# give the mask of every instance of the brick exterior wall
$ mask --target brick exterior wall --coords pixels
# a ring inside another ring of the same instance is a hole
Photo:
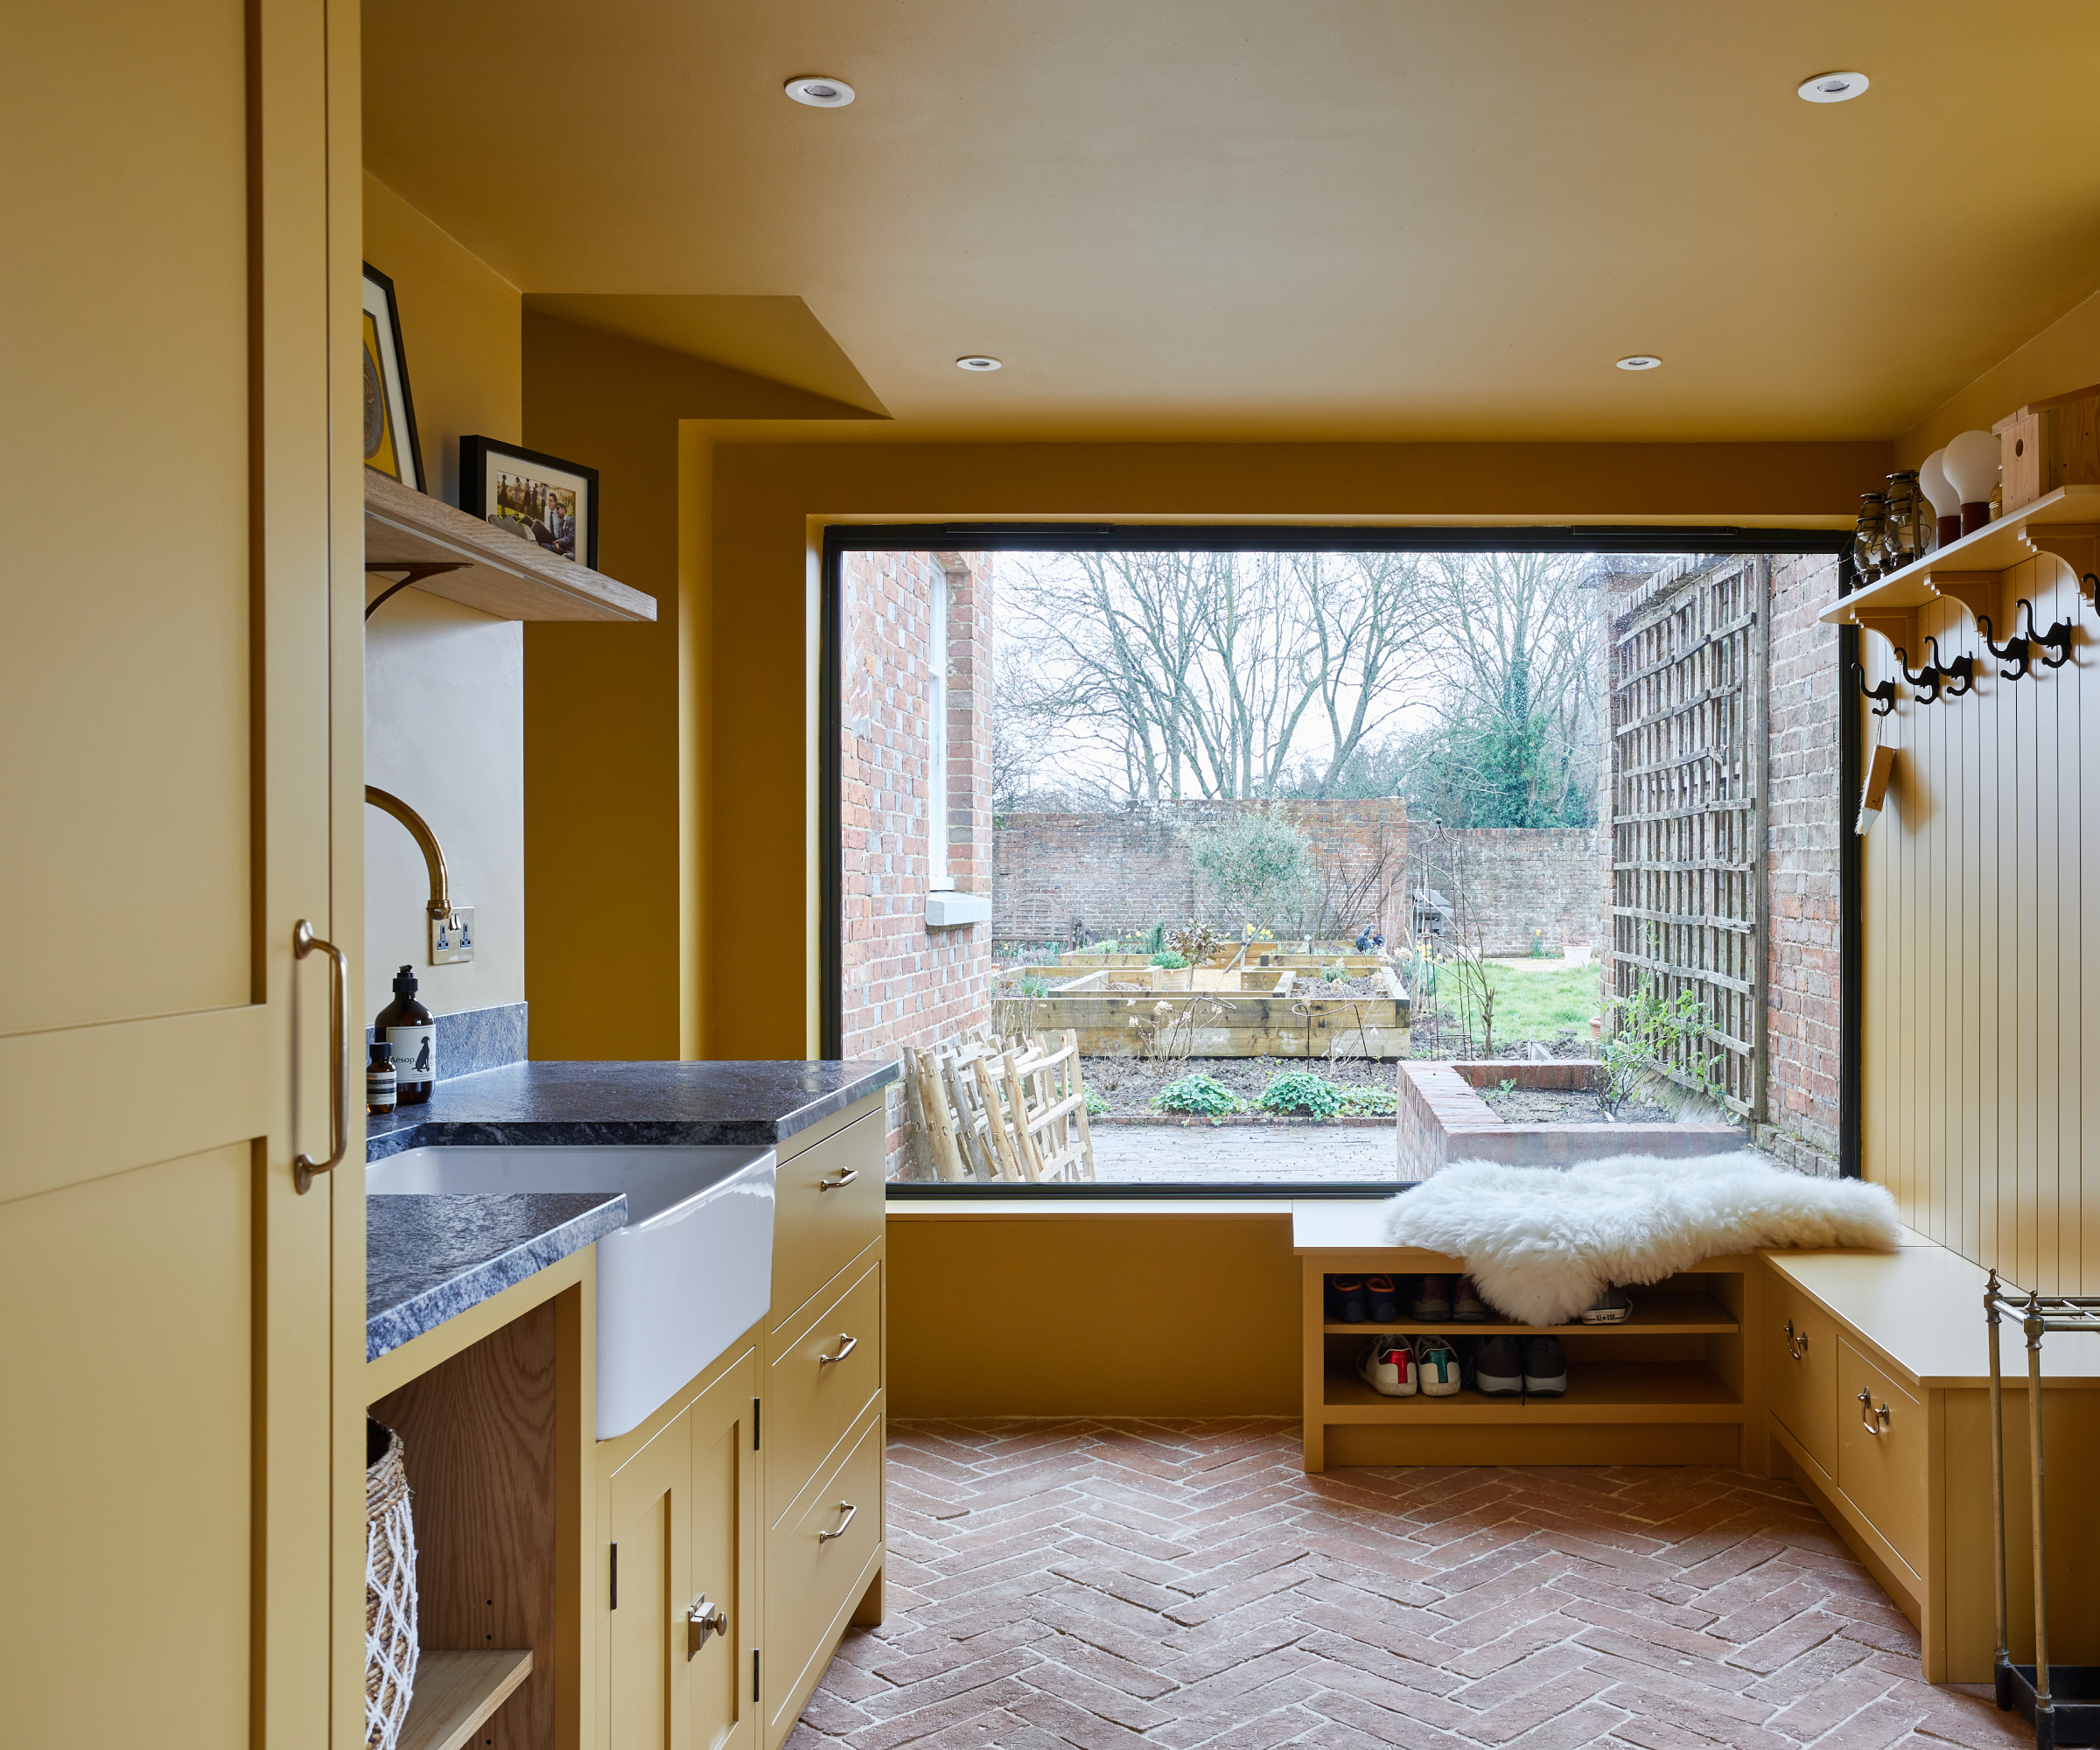
[[[984,891],[990,850],[990,645],[994,591],[990,555],[850,552],[843,556],[842,769],[844,1056],[850,1060],[894,1060],[904,1046],[928,1044],[989,1020],[991,929],[987,923],[929,931],[924,905],[934,864],[929,843],[931,786],[945,782],[948,798],[948,871],[959,892]],[[943,580],[947,586],[947,774],[932,772],[932,604]],[[896,1177],[908,1151],[908,1109],[894,1087],[889,1103],[889,1168]]]
[[[1845,829],[1836,792],[1839,763],[1837,630],[1816,623],[1816,615],[1837,593],[1837,561],[1830,556],[1774,556],[1766,606],[1768,716],[1766,759],[1767,1046],[1765,1119],[1752,1128],[1755,1144],[1800,1171],[1831,1177],[1838,1172],[1840,997],[1838,834]],[[1691,568],[1676,560],[1645,579],[1614,578],[1602,634],[1607,668],[1613,620]],[[1599,938],[1608,989],[1612,886],[1608,740],[1599,858],[1602,887]],[[1605,735],[1610,735],[1607,681]]]
[[[1456,939],[1470,948],[1477,936],[1488,955],[1528,955],[1536,934],[1547,950],[1600,942],[1593,878],[1600,853],[1600,829],[1449,829],[1418,822],[1412,827],[1409,887],[1439,891],[1455,909]]]
[[[1409,830],[1404,802],[1390,799],[1335,801],[1222,802],[1189,801],[1140,806],[1113,814],[1016,814],[998,817],[994,832],[994,934],[1004,941],[1070,941],[1076,921],[1096,940],[1146,931],[1156,922],[1202,919],[1236,936],[1243,920],[1222,915],[1200,887],[1182,829],[1215,822],[1233,813],[1270,808],[1304,832],[1320,864],[1360,900],[1349,906],[1351,935],[1366,923],[1377,923],[1394,942],[1405,910],[1401,891],[1406,866]]]
[[[1827,555],[1774,558],[1768,602],[1768,1122],[1758,1128],[1757,1143],[1801,1169],[1832,1176],[1837,1172],[1840,1007],[1838,834],[1846,829],[1836,792],[1839,769],[1838,630],[1815,621],[1837,592],[1837,559]]]

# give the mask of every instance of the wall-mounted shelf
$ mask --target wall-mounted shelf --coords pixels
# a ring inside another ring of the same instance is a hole
[[[1821,623],[1859,626],[1905,648],[1918,660],[1915,610],[1943,598],[1959,602],[1973,620],[1978,612],[1992,619],[1999,638],[2006,635],[2010,618],[2004,574],[2045,553],[2055,553],[2081,575],[2100,570],[2100,485],[2072,485],[2058,489],[1915,562],[1840,598],[1818,615]]]
[[[459,1750],[531,1673],[534,1657],[530,1650],[424,1650],[419,1654],[413,1698],[397,1741],[398,1750]]]
[[[415,587],[501,618],[522,620],[582,620],[652,622],[657,618],[655,599],[573,561],[543,552],[531,544],[492,528],[480,519],[368,468],[365,469],[365,565],[368,574],[416,573]]]

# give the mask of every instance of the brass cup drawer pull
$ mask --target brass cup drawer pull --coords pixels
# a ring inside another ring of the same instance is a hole
[[[850,1527],[858,1511],[858,1504],[843,1502],[837,1503],[837,1510],[845,1515],[836,1529],[817,1533],[817,1541],[821,1543],[844,1536]]]
[[[1793,1321],[1788,1320],[1784,1326],[1784,1332],[1788,1350],[1791,1357],[1797,1362],[1805,1359],[1809,1343],[1809,1334],[1804,1328],[1798,1335],[1798,1347]]]
[[[1890,1421],[1890,1405],[1885,1401],[1877,1408],[1872,1405],[1871,1391],[1864,1388],[1858,1395],[1857,1400],[1862,1407],[1862,1424],[1867,1432],[1878,1437],[1887,1431]]]
[[[711,1603],[703,1592],[689,1609],[687,1653],[689,1661],[699,1652],[710,1634],[727,1636],[729,1620],[722,1605]]]
[[[843,1346],[836,1354],[820,1354],[817,1359],[819,1367],[833,1364],[847,1358],[858,1346],[858,1338],[849,1334],[841,1333],[839,1337]]]
[[[858,1168],[844,1168],[835,1179],[821,1179],[818,1183],[818,1189],[820,1194],[844,1187],[856,1181],[859,1175]]]

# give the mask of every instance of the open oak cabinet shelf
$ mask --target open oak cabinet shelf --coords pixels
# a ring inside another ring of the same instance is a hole
[[[459,1750],[531,1673],[534,1656],[529,1649],[473,1650],[425,1650],[419,1653],[413,1698],[397,1742],[397,1750]]]
[[[652,622],[657,618],[655,599],[588,568],[492,528],[480,519],[368,468],[365,469],[365,565],[368,574],[421,573],[411,580],[422,590],[507,620]]]

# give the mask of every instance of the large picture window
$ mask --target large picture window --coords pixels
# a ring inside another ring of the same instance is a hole
[[[833,528],[826,562],[827,1049],[848,1059],[900,1060],[906,1081],[891,1110],[888,1173],[897,1193],[1080,1195],[1356,1189],[1396,1185],[1451,1156],[1452,1098],[1473,1102],[1497,1127],[1674,1122],[1672,1079],[1690,1099],[1723,1021],[1740,1056],[1755,991],[1662,1053],[1640,1098],[1612,1094],[1594,1068],[1601,1035],[1631,999],[1678,1003],[1627,902],[1662,885],[1616,867],[1627,844],[1676,841],[1613,831],[1614,799],[1668,792],[1667,700],[1628,685],[1628,626],[1655,624],[1724,560],[1745,620],[1770,567],[1743,554],[1832,550],[1823,533],[1491,531],[1038,531]],[[1693,760],[1736,759],[1723,787],[1754,784],[1763,754],[1707,736]],[[1639,693],[1642,774],[1623,773],[1628,701]],[[1765,950],[1742,930],[1726,943],[1739,973]],[[1752,1124],[1742,1074],[1729,1072],[1726,1110]],[[1730,880],[1761,878],[1735,840]]]

